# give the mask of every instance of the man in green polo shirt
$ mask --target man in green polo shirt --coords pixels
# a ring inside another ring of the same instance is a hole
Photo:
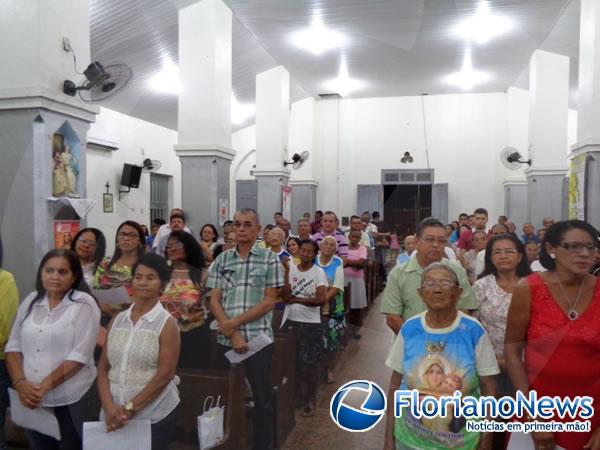
[[[389,275],[381,306],[381,312],[386,315],[387,325],[397,334],[404,321],[417,314],[426,310],[426,307],[417,291],[420,287],[423,270],[433,262],[442,262],[449,265],[458,276],[460,286],[463,291],[458,303],[458,308],[469,311],[477,309],[475,295],[468,281],[466,271],[457,263],[444,258],[444,251],[447,241],[444,225],[438,220],[434,218],[427,218],[419,223],[416,230],[416,255],[412,256],[409,262],[392,270]]]

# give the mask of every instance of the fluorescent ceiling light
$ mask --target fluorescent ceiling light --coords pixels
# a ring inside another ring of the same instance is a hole
[[[359,90],[365,87],[366,83],[362,80],[351,78],[349,75],[345,59],[342,59],[340,66],[340,70],[337,78],[329,80],[323,83],[323,87],[329,91],[336,93],[343,97],[354,91]]]
[[[330,29],[325,28],[319,14],[315,14],[311,27],[302,31],[297,32],[293,34],[291,40],[294,45],[298,47],[309,51],[318,56],[330,50],[342,47],[346,41],[345,37],[341,34]]]
[[[455,26],[453,30],[455,35],[464,40],[480,44],[484,44],[496,37],[506,33],[513,28],[513,21],[506,17],[492,14],[490,10],[489,1],[481,1],[478,5],[476,14],[472,16]]]
[[[490,76],[488,73],[474,70],[473,68],[471,55],[470,51],[467,51],[464,56],[463,65],[461,71],[451,74],[446,77],[446,82],[459,87],[465,90],[470,90],[475,86],[489,80]]]
[[[153,76],[150,80],[150,87],[158,92],[174,95],[180,94],[182,89],[179,71],[178,67],[170,60],[166,59],[163,63],[163,66],[160,72]]]
[[[255,105],[247,103],[239,103],[236,98],[232,92],[231,101],[231,122],[235,125],[239,125],[243,123],[250,118],[255,115]]]

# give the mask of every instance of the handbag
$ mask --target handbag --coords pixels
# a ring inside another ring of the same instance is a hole
[[[206,397],[204,402],[202,415],[197,417],[197,422],[198,436],[201,450],[205,450],[215,447],[220,444],[223,439],[224,433],[224,414],[225,406],[219,406],[221,396],[219,395],[216,400],[216,404],[214,404],[214,397],[210,396]],[[211,400],[207,408],[207,401]]]

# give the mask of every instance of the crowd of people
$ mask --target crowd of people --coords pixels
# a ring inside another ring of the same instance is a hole
[[[2,268],[2,247],[0,242],[0,359],[0,449],[7,448],[3,433],[9,386],[15,389],[23,408],[51,408],[59,424],[61,441],[37,431],[34,423],[26,432],[33,449],[81,449],[82,428],[85,421],[102,420],[108,433],[126,427],[130,420],[150,420],[152,449],[168,449],[174,438],[179,400],[177,369],[207,369],[211,327],[217,330],[216,366],[222,370],[231,366],[226,352],[246,353],[252,343],[266,338],[271,343],[242,361],[252,394],[253,449],[272,449],[273,423],[272,386],[269,375],[273,354],[273,319],[276,315],[283,329],[293,326],[297,334],[297,404],[303,417],[314,416],[319,382],[335,383],[337,362],[347,339],[359,339],[366,305],[365,270],[370,264],[378,270],[385,286],[380,309],[396,337],[386,363],[392,370],[390,393],[399,388],[419,390],[428,395],[445,395],[458,390],[467,395],[514,395],[515,390],[553,396],[591,395],[599,401],[600,307],[598,232],[586,222],[546,220],[536,233],[532,224],[524,223],[520,237],[514,225],[504,215],[489,230],[487,210],[480,208],[447,225],[431,217],[418,223],[415,235],[397,236],[376,212],[352,216],[344,227],[334,211],[307,213],[293,226],[281,213],[274,214],[273,223],[262,226],[256,211],[243,209],[220,227],[205,223],[195,237],[187,226],[184,210],[172,209],[168,222],[154,219],[149,229],[133,221],[125,221],[115,230],[113,255],[106,255],[106,237],[98,228],[84,228],[71,240],[71,249],[51,249],[40,261],[34,291],[20,300],[13,276]],[[468,433],[459,418],[419,420],[406,414],[396,420],[391,409],[387,417],[385,449],[504,448],[503,435]],[[600,414],[589,433],[532,433],[534,448],[600,449]],[[99,398],[101,411],[92,410],[93,397]],[[350,290],[350,305],[344,305],[344,290]]]
[[[401,253],[391,273],[380,305],[388,325],[396,335],[386,363],[393,371],[389,389],[385,449],[463,448],[468,449],[505,449],[513,437],[511,433],[476,433],[467,431],[464,420],[450,416],[418,420],[408,410],[400,417],[394,418],[394,391],[415,389],[424,395],[451,395],[458,389],[464,396],[514,396],[517,390],[527,396],[534,389],[538,396],[560,397],[591,396],[596,404],[600,399],[599,365],[600,357],[600,285],[598,279],[600,259],[598,231],[586,222],[575,220],[555,222],[548,217],[537,232],[531,223],[523,224],[523,235],[517,235],[515,226],[503,215],[492,228],[487,229],[488,215],[485,209],[477,208],[472,217],[462,213],[456,223],[446,225],[433,218],[424,219],[417,227],[416,234],[405,238],[406,254]],[[600,415],[593,415],[590,432],[531,432],[529,449],[600,449]],[[555,415],[551,420],[565,422],[577,419]],[[522,416],[521,421],[541,420]]]

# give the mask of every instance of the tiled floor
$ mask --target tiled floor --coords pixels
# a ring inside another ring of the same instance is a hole
[[[364,433],[353,433],[342,430],[331,420],[329,413],[329,405],[332,396],[341,385],[354,379],[366,379],[375,382],[387,393],[391,371],[384,364],[394,334],[386,326],[384,316],[378,312],[381,296],[369,310],[361,333],[363,338],[359,340],[352,340],[343,352],[342,357],[338,365],[337,382],[331,385],[321,384],[318,396],[317,411],[313,418],[303,418],[298,412],[296,416],[296,426],[286,442],[283,450],[318,450],[322,449],[365,450],[381,450],[383,446],[383,437],[385,424],[383,419],[374,429]]]

